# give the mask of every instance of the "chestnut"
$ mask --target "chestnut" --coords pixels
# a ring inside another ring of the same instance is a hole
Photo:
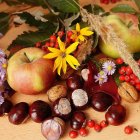
[[[122,105],[118,104],[114,105],[112,105],[108,110],[105,115],[106,120],[109,124],[114,125],[116,126],[121,124],[125,121],[126,115],[126,110]]]
[[[81,89],[78,89],[74,90],[71,94],[71,100],[74,107],[74,108],[79,109],[85,109],[87,107],[89,99],[88,96],[88,94],[85,90]]]
[[[38,100],[34,102],[30,105],[30,107],[29,111],[31,119],[35,122],[39,123],[43,122],[46,118],[50,117],[52,114],[51,108],[48,103],[45,102],[40,100]]]
[[[6,114],[8,114],[13,106],[12,102],[7,99],[3,100],[5,101],[0,105],[0,117]]]
[[[74,90],[80,88],[82,88],[83,84],[83,81],[81,76],[77,74],[72,74],[66,81],[67,86],[70,90]]]
[[[25,120],[26,119],[27,119],[29,111],[29,105],[28,104],[24,102],[19,102],[21,103],[16,104],[10,111],[8,115],[8,117],[9,121],[13,124],[18,125],[24,122]]]
[[[94,93],[91,98],[91,104],[92,108],[96,110],[97,111],[102,112],[106,111],[108,107],[112,105],[114,100],[113,99],[111,96],[103,92],[96,92],[98,93]]]
[[[56,100],[53,105],[53,110],[56,116],[57,116],[65,120],[67,120],[71,117],[72,109],[70,101],[66,98],[61,98],[57,100]]]
[[[64,134],[65,128],[65,122],[61,119],[57,117],[52,118],[48,119],[47,119],[43,122],[41,127],[41,131],[44,137],[48,140],[59,140],[60,137]]]
[[[70,125],[72,129],[76,130],[80,130],[83,125],[84,125],[86,121],[86,117],[84,112],[78,111],[77,111],[73,113],[72,118],[70,121]]]

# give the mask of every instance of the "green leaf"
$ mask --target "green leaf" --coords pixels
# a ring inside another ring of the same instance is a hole
[[[79,12],[79,6],[76,4],[78,4],[77,0],[47,0],[45,1],[49,1],[48,2],[51,6],[56,8],[62,12],[67,13],[75,13]]]
[[[119,86],[121,82],[119,79],[119,75],[115,75],[114,78],[115,81],[117,86]]]
[[[75,14],[72,16],[64,20],[64,22],[66,30],[68,30],[71,25],[72,25],[72,22],[79,18],[80,14],[79,12],[76,14]]]
[[[93,48],[96,48],[99,42],[99,36],[94,30],[93,39],[94,42],[93,43]]]
[[[1,0],[2,2],[6,2],[9,6],[21,4],[21,2],[17,0]]]
[[[140,58],[140,52],[136,52],[138,53],[134,53],[133,56],[135,60],[139,60]]]
[[[140,1],[138,0],[134,0],[135,3],[139,9],[140,11]]]
[[[55,26],[58,26],[58,22],[56,23],[55,24],[49,21],[45,22],[43,22],[40,20],[36,20],[34,16],[33,17],[30,13],[24,12],[17,15],[20,17],[20,18],[25,20],[25,22],[31,26],[35,26],[40,30],[45,30],[49,29],[49,31],[57,27]]]
[[[8,50],[9,50],[15,46],[18,45],[25,47],[32,47],[38,42],[43,42],[49,39],[49,38],[51,34],[52,33],[50,33],[46,31],[38,31],[34,32],[25,32],[17,37],[8,48]]]
[[[116,6],[111,9],[111,12],[118,13],[118,12],[125,13],[135,14],[137,12],[134,8],[127,4],[120,4]]]
[[[9,21],[10,17],[9,14],[2,12],[0,14],[0,33],[4,34],[8,31],[9,27]]]
[[[92,5],[94,4],[92,4],[84,6],[85,10],[86,8],[88,12],[93,13],[96,15],[99,15],[100,13],[104,13],[105,11],[103,8],[96,4]]]

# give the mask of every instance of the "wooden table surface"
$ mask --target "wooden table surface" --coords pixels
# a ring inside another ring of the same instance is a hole
[[[130,104],[125,102],[121,103],[125,106],[127,110],[127,117],[125,123],[120,126],[110,126],[98,133],[96,132],[92,129],[89,130],[89,136],[85,137],[86,138],[78,136],[77,140],[140,140],[140,100],[136,103]],[[0,118],[0,140],[45,140],[41,133],[41,124],[35,123],[30,119],[27,122],[23,124],[18,126],[10,124],[8,120],[7,116]],[[0,40],[0,48],[1,48],[5,49],[17,35],[22,33],[22,32],[26,30],[26,31],[30,29],[29,26],[24,24],[19,27],[15,27],[11,28],[7,34],[1,39]],[[21,101],[26,101],[24,102],[32,103],[33,101],[41,99],[41,100],[48,101],[46,94],[42,94],[34,96],[29,96],[17,93],[11,99],[13,103],[17,103]],[[89,118],[94,119],[98,122],[99,122],[104,119],[104,113],[100,113],[93,110],[94,109],[89,108],[86,112],[89,117]],[[131,125],[135,127],[138,131],[136,131],[131,135],[126,135],[123,130],[126,125]],[[95,3],[93,2],[99,3],[99,1],[97,0],[81,0],[81,4],[84,5],[82,4]],[[0,12],[2,11],[6,11],[8,8],[5,4],[1,4],[0,7]],[[65,140],[69,140],[68,133],[68,129],[65,135],[60,139]],[[111,4],[110,5],[104,6],[108,9],[113,6]],[[41,9],[39,8],[32,8],[31,11]],[[125,2],[135,6],[133,3],[126,1]],[[14,9],[14,6],[9,9]],[[122,0],[123,4],[124,2],[124,1]]]

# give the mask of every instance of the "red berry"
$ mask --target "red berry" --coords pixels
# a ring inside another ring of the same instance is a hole
[[[140,83],[139,83],[137,84],[136,85],[136,89],[140,91]]]
[[[118,58],[117,60],[116,58],[116,63],[119,64],[123,64],[123,62],[124,62],[122,58]]]
[[[71,40],[68,36],[66,39],[66,43],[69,44],[70,44]]]
[[[135,78],[135,83],[138,84],[140,84],[140,81],[138,77]]]
[[[108,122],[104,120],[103,119],[100,123],[100,125],[103,129],[104,128],[108,126]]]
[[[55,43],[54,42],[50,42],[50,47],[54,47]]]
[[[57,38],[55,37],[57,36],[53,35],[51,36],[50,37],[50,42],[55,42]]]
[[[78,136],[78,132],[73,130],[72,129],[69,133],[70,138],[76,138]]]
[[[60,38],[64,35],[64,32],[63,31],[59,31],[57,34]]]
[[[126,74],[129,75],[133,73],[132,69],[128,66],[127,68],[126,66]]]
[[[131,75],[130,73],[130,79],[135,80],[136,79],[136,75],[132,73]]]
[[[53,47],[58,48],[59,48],[59,45],[57,41],[55,42],[55,46]]]
[[[128,82],[130,81],[130,77],[127,75],[125,75],[125,81]]]
[[[35,45],[36,48],[37,46],[37,48],[41,46],[41,42],[37,42]]]
[[[91,128],[94,127],[95,123],[95,121],[93,120],[88,120],[87,122],[87,126]]]
[[[112,3],[116,3],[118,1],[116,0],[111,0]]]
[[[102,128],[99,124],[95,124],[94,129],[95,131],[99,132],[103,129]]]
[[[71,31],[67,31],[67,37],[69,37],[70,38],[73,34],[73,32]]]
[[[104,4],[109,4],[109,0],[104,0]]]
[[[50,46],[50,42],[46,42],[45,45],[45,46],[49,47]]]
[[[119,69],[119,74],[125,74],[126,70],[126,68],[127,67],[123,66]]]
[[[124,132],[127,134],[132,134],[133,132],[133,128],[131,126],[127,126],[124,128]]]
[[[79,134],[84,137],[88,135],[88,130],[84,128],[82,128],[79,130]]]
[[[134,80],[130,80],[130,84],[133,85],[135,85],[135,81]]]
[[[125,80],[125,76],[124,75],[120,75],[119,78],[120,81],[124,81]]]
[[[47,51],[48,51],[48,49],[44,44],[42,47],[42,50]]]

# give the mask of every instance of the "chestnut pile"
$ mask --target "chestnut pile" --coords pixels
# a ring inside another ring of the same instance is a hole
[[[85,74],[83,70],[81,75],[75,74],[73,74],[66,79],[66,85],[56,85],[51,88],[47,91],[48,98],[50,102],[50,104],[40,100],[33,102],[30,106],[26,103],[25,102],[21,102],[13,106],[13,105],[9,100],[5,100],[5,101],[0,107],[0,116],[3,116],[4,114],[8,114],[9,121],[13,124],[18,125],[24,122],[30,117],[34,122],[38,123],[42,123],[41,128],[42,133],[44,137],[48,140],[57,140],[63,135],[65,128],[65,124],[69,119],[70,121],[70,125],[73,130],[70,133],[70,137],[73,138],[77,136],[77,132],[78,130],[81,136],[86,136],[88,133],[86,126],[93,127],[97,132],[101,131],[101,129],[109,124],[114,125],[118,125],[122,124],[125,120],[126,112],[125,108],[121,105],[119,104],[115,104],[114,100],[110,95],[103,91],[97,91],[97,92],[93,94],[89,94],[84,85],[85,83],[85,79],[87,80],[89,79],[85,77],[89,74]],[[106,111],[105,116],[105,121],[101,122],[101,125],[97,124],[92,120],[88,120],[86,114],[80,110],[83,110],[88,107],[92,107],[95,110],[101,112],[102,112]]]

